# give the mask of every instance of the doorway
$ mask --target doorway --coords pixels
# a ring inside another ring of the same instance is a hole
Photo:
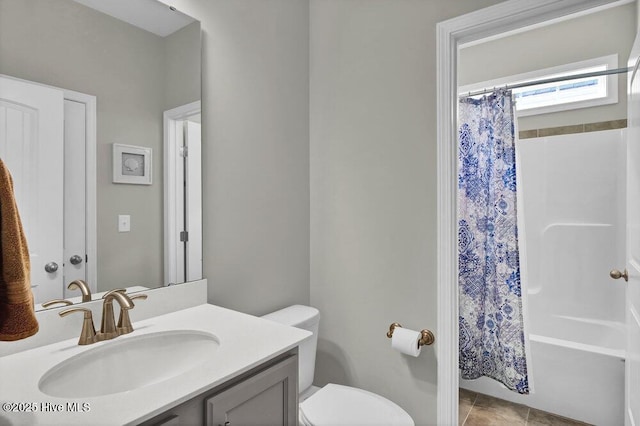
[[[197,101],[164,112],[164,130],[165,212],[165,257],[164,286],[171,285],[176,283],[196,280],[202,278],[202,193],[201,176],[202,172],[201,159],[201,102]]]
[[[438,329],[439,341],[437,350],[438,362],[438,424],[456,424],[458,416],[458,330],[457,245],[456,190],[457,184],[457,114],[458,84],[457,79],[458,49],[461,44],[494,36],[506,32],[528,27],[589,10],[615,2],[609,1],[541,1],[534,3],[513,0],[443,22],[437,25],[438,67],[437,95],[438,113],[438,280]]]

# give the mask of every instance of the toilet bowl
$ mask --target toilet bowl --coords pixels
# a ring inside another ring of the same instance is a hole
[[[414,422],[407,412],[393,402],[379,395],[362,389],[335,384],[328,384],[321,388],[312,386],[314,373],[319,321],[320,317],[319,311],[312,307],[300,305],[294,305],[263,316],[263,318],[287,325],[311,331],[314,335],[299,345],[299,390],[300,394],[299,419],[301,425],[310,426],[335,426],[342,425],[347,426],[374,425],[397,426],[414,426]]]

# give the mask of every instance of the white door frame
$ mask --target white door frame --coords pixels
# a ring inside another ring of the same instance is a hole
[[[188,118],[201,112],[201,101],[197,101],[165,111],[163,115],[164,141],[164,243],[164,285],[180,282],[177,278],[177,247],[178,241],[177,234],[178,225],[177,221],[181,214],[174,209],[178,205],[177,201],[179,191],[175,186],[179,168],[177,163],[180,159],[177,147],[178,138],[177,133],[177,122]]]
[[[436,353],[438,366],[437,383],[437,425],[458,425],[458,390],[459,384],[458,361],[457,210],[457,82],[458,48],[462,44],[521,29],[598,7],[620,2],[613,0],[511,0],[461,16],[437,24],[437,172],[437,270],[438,312]]]

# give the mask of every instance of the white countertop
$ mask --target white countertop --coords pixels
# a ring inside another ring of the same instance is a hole
[[[0,425],[118,425],[137,424],[182,403],[203,392],[213,388],[246,371],[297,346],[300,342],[311,336],[310,332],[280,324],[213,305],[205,304],[134,323],[134,331],[110,341],[106,341],[79,347],[76,338],[37,348],[0,358]],[[103,345],[146,334],[172,330],[193,330],[214,334],[220,343],[211,360],[192,369],[177,377],[130,391],[98,397],[76,399],[51,397],[41,392],[38,387],[39,380],[50,368],[71,357]],[[68,403],[76,403],[90,409],[85,412],[71,412],[66,409]],[[65,408],[58,412],[45,412],[41,410],[60,404]],[[17,403],[22,405],[18,411],[31,410],[36,412],[6,412],[7,402],[10,409],[15,409]]]

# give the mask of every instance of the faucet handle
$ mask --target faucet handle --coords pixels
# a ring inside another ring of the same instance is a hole
[[[132,296],[130,296],[131,301],[132,300],[136,299],[140,299],[144,300],[147,299],[148,295],[146,294],[136,294]]]
[[[83,280],[78,279],[73,281],[68,285],[67,289],[71,290],[78,289],[81,291],[82,295],[82,302],[86,302],[91,301],[91,292],[87,283]]]
[[[63,304],[68,306],[74,304],[70,301],[65,299],[54,299],[43,303],[40,305],[44,308],[47,308],[56,304]]]
[[[132,332],[133,328],[130,319],[129,313],[129,309],[121,309],[118,321],[117,328],[120,334],[127,334]],[[131,300],[140,299],[144,300],[148,298],[147,294],[137,294],[130,297]]]
[[[84,312],[84,317],[83,324],[79,340],[77,345],[86,345],[94,343],[96,340],[96,333],[92,317],[92,311],[86,308],[73,307],[59,312],[60,317],[64,317],[75,312]]]

